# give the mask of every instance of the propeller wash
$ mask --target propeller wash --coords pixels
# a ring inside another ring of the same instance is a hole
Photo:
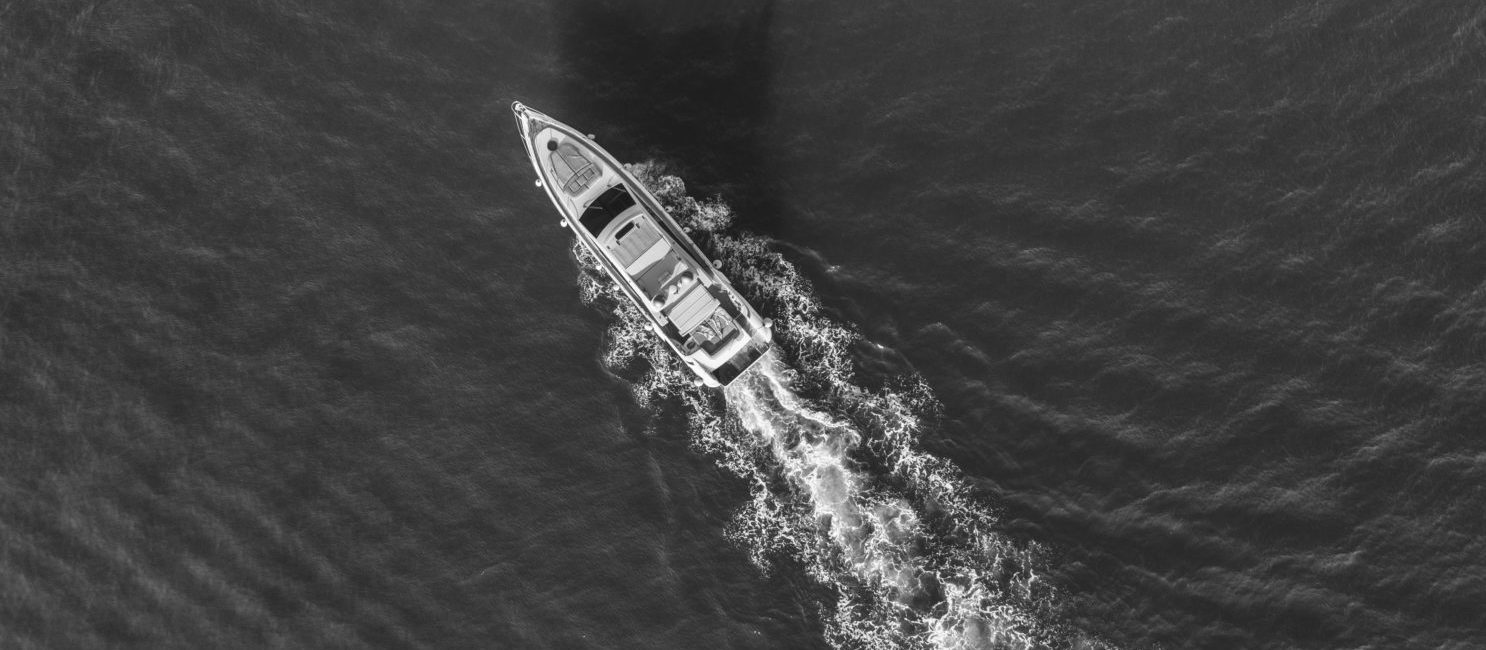
[[[751,500],[734,516],[729,535],[763,571],[797,566],[835,595],[835,602],[820,603],[828,641],[837,648],[997,648],[1104,647],[1057,622],[1058,592],[1038,575],[1045,553],[1035,544],[1015,543],[999,533],[995,514],[976,500],[957,467],[918,448],[917,439],[925,418],[938,405],[920,378],[905,378],[894,388],[868,392],[856,383],[849,350],[861,341],[859,333],[824,316],[808,282],[761,237],[727,232],[733,216],[727,205],[690,198],[679,178],[661,174],[653,164],[625,166],[708,252],[751,303],[773,318],[774,348],[721,392],[696,386],[677,359],[648,327],[648,321],[618,289],[586,247],[575,244],[583,301],[617,315],[606,336],[605,364],[630,379],[635,399],[649,409],[677,403],[685,410],[693,443],[751,485]]]

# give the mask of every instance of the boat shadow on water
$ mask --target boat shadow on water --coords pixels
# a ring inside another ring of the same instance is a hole
[[[634,2],[598,3],[573,0],[556,9],[561,56],[569,73],[560,86],[559,106],[570,123],[603,125],[596,135],[626,162],[655,161],[685,165],[682,173],[698,196],[722,195],[735,208],[746,230],[779,236],[781,207],[771,188],[777,187],[766,139],[773,111],[770,96],[776,65],[770,42],[774,0],[737,3],[723,7],[703,7],[683,2]]]

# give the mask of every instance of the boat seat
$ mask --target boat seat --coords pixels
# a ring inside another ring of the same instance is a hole
[[[656,258],[656,253],[651,252],[659,243],[662,247],[661,252],[669,251],[670,247],[662,239],[660,232],[644,217],[638,217],[621,226],[612,240],[607,241],[605,245],[622,267],[628,269],[647,257]]]
[[[601,174],[600,169],[572,144],[564,142],[549,154],[552,170],[566,192],[572,196],[577,196],[587,189]]]
[[[664,278],[657,281],[652,280],[650,285],[641,284],[649,294],[653,305],[658,308],[663,308],[683,294],[695,280],[695,275],[682,261],[677,260],[667,269],[655,269],[661,272],[655,275]],[[656,268],[663,265],[657,263]]]
[[[703,286],[699,283],[693,283],[689,292],[674,302],[671,307],[666,310],[666,315],[682,334],[688,334],[707,319],[719,307],[719,301]]]

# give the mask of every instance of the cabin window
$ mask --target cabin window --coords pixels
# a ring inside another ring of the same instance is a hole
[[[597,237],[610,222],[625,210],[634,205],[635,201],[623,185],[617,185],[604,192],[590,204],[579,220],[593,236]]]

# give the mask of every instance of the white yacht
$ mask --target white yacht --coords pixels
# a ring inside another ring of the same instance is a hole
[[[652,194],[607,152],[582,133],[517,101],[512,106],[525,146],[537,174],[537,184],[544,188],[562,217],[562,222],[592,253],[686,367],[697,375],[699,383],[715,387],[729,384],[768,350],[771,344],[771,324],[743,299],[663,208]]]

